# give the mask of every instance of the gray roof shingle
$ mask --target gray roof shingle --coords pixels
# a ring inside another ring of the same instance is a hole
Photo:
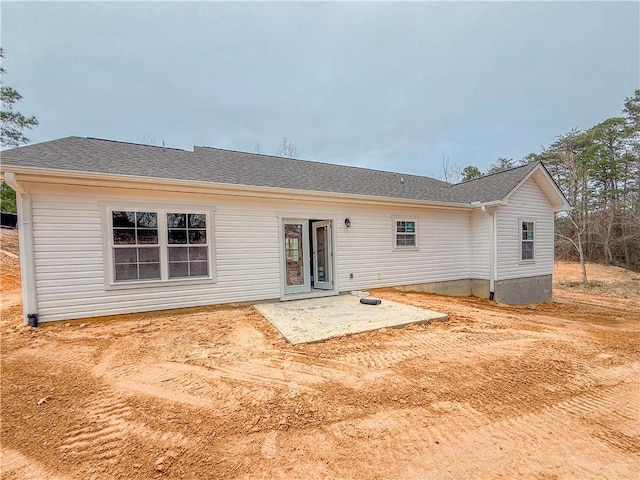
[[[81,137],[67,137],[62,139],[1,151],[2,169],[12,166],[68,171],[148,177],[154,178],[280,188],[386,197],[437,202],[469,204],[476,201],[485,202],[502,199],[536,166],[537,162],[474,180],[453,185],[434,178],[347,166],[204,147],[195,147],[193,152],[176,149]]]
[[[472,180],[451,185],[448,189],[453,196],[463,203],[469,203],[478,201],[483,203],[502,199],[526,177],[541,162],[531,162],[531,163],[492,174],[483,176]]]

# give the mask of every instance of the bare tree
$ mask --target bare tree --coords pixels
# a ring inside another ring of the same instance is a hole
[[[582,272],[582,281],[584,285],[588,285],[588,281],[585,260],[585,242],[589,219],[590,194],[588,172],[589,137],[583,132],[574,130],[561,136],[553,143],[545,154],[555,172],[560,172],[559,185],[569,200],[573,208],[565,214],[561,214],[558,218],[558,222],[568,224],[568,228],[558,228],[556,232],[557,237],[570,243],[576,250],[579,256]]]
[[[447,156],[446,159],[443,152],[442,164],[443,172],[442,180],[448,183],[457,183],[461,181],[462,177],[462,168],[458,165],[450,162],[450,160]]]
[[[141,144],[150,145],[156,145],[156,138],[146,134],[141,136],[136,137],[136,142]]]
[[[257,141],[255,147],[255,153],[261,154],[263,153],[263,149],[259,141]]]
[[[584,221],[580,224],[577,223],[575,218],[570,214],[566,216],[574,228],[574,238],[569,237],[556,232],[555,235],[559,238],[568,242],[575,248],[578,253],[581,266],[582,276],[582,282],[584,286],[588,285],[588,281],[586,267],[584,252],[583,239],[586,228],[586,221]]]
[[[278,156],[289,158],[298,158],[298,150],[296,146],[285,137],[284,136],[278,148],[277,153]]]

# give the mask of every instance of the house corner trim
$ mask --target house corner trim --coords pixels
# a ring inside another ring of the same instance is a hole
[[[18,222],[18,231],[19,247],[21,255],[20,265],[23,309],[23,321],[25,325],[28,324],[28,315],[38,313],[38,306],[36,286],[36,280],[34,246],[33,228],[32,201],[30,194],[18,180],[13,172],[5,172],[5,181],[10,187],[16,191]]]

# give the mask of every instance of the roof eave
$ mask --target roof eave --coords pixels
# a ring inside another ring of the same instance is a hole
[[[481,208],[494,207],[508,204],[505,201],[501,200],[492,200],[490,201],[475,201],[471,203],[472,206],[476,208]]]
[[[45,183],[66,184],[85,186],[105,186],[114,187],[112,182],[119,182],[118,188],[132,188],[136,184],[145,186],[147,190],[171,190],[166,187],[189,187],[189,192],[198,193],[209,193],[213,190],[221,191],[227,195],[242,195],[256,197],[297,197],[306,196],[335,202],[337,197],[356,203],[379,204],[393,204],[417,207],[426,206],[454,209],[472,209],[477,207],[469,203],[444,202],[415,199],[334,192],[236,184],[150,177],[118,174],[110,174],[69,170],[55,170],[42,168],[2,165],[2,173],[11,173],[31,177],[19,180]],[[199,188],[200,192],[194,192],[193,188]]]

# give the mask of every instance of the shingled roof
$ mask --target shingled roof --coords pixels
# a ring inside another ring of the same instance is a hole
[[[475,179],[451,185],[448,189],[453,196],[463,203],[479,202],[483,203],[502,199],[509,193],[533,170],[542,163],[537,161],[522,166],[509,169],[496,173],[479,177]]]
[[[340,193],[444,203],[468,204],[501,200],[523,180],[540,162],[530,164],[454,185],[428,177],[279,157],[205,147],[195,147],[193,152],[177,149],[81,137],[68,137],[43,143],[6,150],[1,153],[2,170],[9,170],[13,167],[26,167],[47,170],[117,175],[214,183]]]

